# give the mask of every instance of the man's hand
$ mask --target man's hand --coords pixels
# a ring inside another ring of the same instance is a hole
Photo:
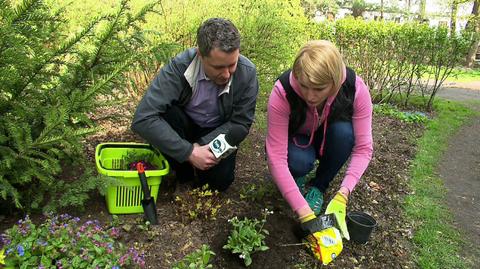
[[[343,192],[339,191],[330,202],[327,207],[325,214],[334,214],[336,218],[337,223],[342,234],[342,236],[348,240],[350,239],[345,219],[346,217],[346,206],[348,199],[346,195]]]
[[[201,146],[197,143],[193,143],[193,150],[191,154],[188,159],[189,162],[195,167],[201,170],[207,170],[214,166],[218,163],[219,160],[215,158],[208,145],[209,144]]]

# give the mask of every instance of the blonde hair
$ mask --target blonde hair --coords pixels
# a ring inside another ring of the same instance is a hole
[[[341,54],[334,44],[326,40],[315,40],[309,42],[302,47],[296,56],[292,70],[295,77],[299,82],[305,84],[310,87],[318,87],[320,88],[333,82],[333,89],[337,90],[340,88],[343,78],[345,67]]]

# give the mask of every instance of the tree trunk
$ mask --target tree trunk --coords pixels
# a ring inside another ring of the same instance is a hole
[[[380,17],[382,21],[384,17],[384,11],[383,13],[384,9],[384,0],[381,0],[381,6],[380,10],[381,14]]]
[[[457,0],[453,0],[451,6],[451,12],[450,29],[450,33],[453,34],[456,32],[456,24],[458,9],[458,2]]]
[[[477,37],[475,41],[472,44],[470,48],[466,58],[466,62],[465,66],[468,68],[472,68],[474,64],[476,57],[477,51],[480,44],[480,39]]]
[[[469,68],[473,66],[480,41],[480,23],[479,10],[480,0],[475,0],[474,3],[472,10],[471,16],[468,21],[465,29],[473,34],[474,38],[474,40],[471,45],[468,53],[466,59],[465,66]]]
[[[419,13],[419,17],[420,21],[424,21],[422,20],[426,19],[426,0],[420,0]]]

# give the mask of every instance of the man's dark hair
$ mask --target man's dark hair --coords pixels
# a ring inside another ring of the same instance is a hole
[[[202,56],[209,56],[211,49],[217,48],[224,52],[229,53],[234,51],[240,48],[240,35],[237,28],[233,24],[230,20],[222,18],[210,18],[203,23],[197,30],[197,44],[200,52]]]

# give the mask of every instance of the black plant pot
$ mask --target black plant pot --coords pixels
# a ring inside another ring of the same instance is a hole
[[[364,244],[368,241],[372,231],[377,226],[377,222],[373,217],[368,214],[363,212],[354,211],[347,213],[347,225],[350,237],[353,242],[359,244]]]

